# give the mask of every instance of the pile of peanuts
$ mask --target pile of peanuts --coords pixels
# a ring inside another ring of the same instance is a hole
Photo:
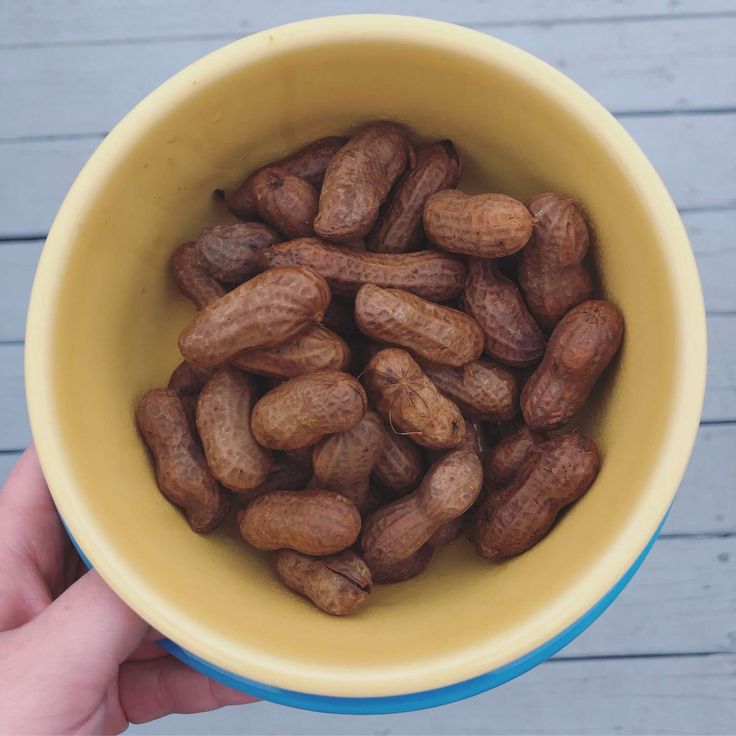
[[[567,194],[544,193],[524,203],[502,194],[469,195],[457,190],[461,158],[449,139],[414,149],[406,126],[381,120],[361,127],[351,138],[322,138],[283,160],[260,168],[219,199],[242,222],[205,228],[197,241],[181,244],[171,258],[177,286],[200,310],[178,338],[184,361],[173,371],[168,388],[149,390],[137,405],[137,424],[154,458],[160,492],[183,510],[194,532],[209,532],[223,521],[234,498],[241,535],[254,548],[274,551],[276,571],[285,584],[334,616],[351,613],[367,601],[373,583],[396,583],[416,576],[428,566],[436,548],[467,532],[482,557],[501,560],[525,552],[547,534],[561,510],[583,496],[596,477],[601,463],[595,442],[574,431],[557,432],[574,418],[621,344],[624,318],[610,302],[593,299],[593,279],[585,258],[591,236],[581,206]]]

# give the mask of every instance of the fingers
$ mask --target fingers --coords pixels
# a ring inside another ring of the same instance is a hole
[[[27,626],[46,635],[43,647],[46,651],[38,655],[51,660],[50,665],[58,665],[60,671],[83,672],[92,685],[101,680],[108,682],[116,674],[118,667],[143,641],[149,627],[143,620],[122,602],[100,577],[95,570],[86,573]]]
[[[170,656],[160,659],[137,662],[128,662],[121,667],[119,681],[119,697],[122,708],[131,723],[141,723],[156,719],[172,713],[197,713],[213,710],[224,706],[254,702],[256,698],[223,685],[193,670],[183,663]]]

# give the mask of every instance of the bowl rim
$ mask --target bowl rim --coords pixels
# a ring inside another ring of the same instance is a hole
[[[34,279],[27,320],[25,358],[26,394],[32,431],[41,464],[60,513],[74,538],[112,589],[144,619],[184,649],[219,668],[284,690],[338,697],[379,697],[433,690],[474,678],[529,654],[570,627],[617,586],[655,534],[670,505],[685,470],[696,435],[704,395],[706,371],[706,334],[703,298],[694,257],[677,210],[658,174],[633,139],[605,108],[569,78],[527,52],[478,31],[437,20],[386,14],[350,14],[318,18],[284,25],[247,36],[210,53],[183,69],[150,93],[117,124],[90,157],[66,195],[48,235]],[[210,81],[241,67],[301,48],[352,40],[421,44],[484,62],[524,80],[537,94],[563,101],[580,122],[595,129],[600,144],[615,152],[623,175],[636,191],[660,240],[668,250],[668,281],[675,295],[676,365],[669,422],[660,453],[643,487],[655,487],[660,491],[632,515],[629,531],[609,547],[581,578],[560,596],[542,624],[530,627],[522,641],[507,642],[492,650],[480,640],[466,658],[439,658],[421,671],[357,673],[348,678],[342,673],[316,672],[303,666],[287,671],[265,658],[248,662],[245,673],[242,662],[232,657],[225,642],[207,640],[205,632],[179,626],[173,606],[156,606],[132,586],[116,565],[116,556],[96,530],[94,519],[82,505],[73,502],[74,474],[61,442],[61,417],[53,410],[54,374],[52,359],[55,337],[45,326],[63,287],[65,266],[72,253],[76,233],[92,195],[144,131],[167,114],[172,107]]]

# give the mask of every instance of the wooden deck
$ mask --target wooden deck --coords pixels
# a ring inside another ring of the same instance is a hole
[[[248,0],[48,0],[41,3],[5,0],[0,5],[0,269],[0,473],[2,479],[30,438],[24,402],[22,362],[25,311],[34,269],[46,233],[66,189],[105,133],[145,94],[189,62],[244,34],[303,17],[353,11],[398,12],[438,18],[477,28],[531,51],[575,79],[613,111],[657,166],[680,209],[698,260],[708,313],[710,355],[707,397],[694,455],[663,534],[643,568],[614,605],[585,634],[551,660],[513,683],[471,700],[427,712],[394,716],[350,718],[306,713],[263,704],[192,717],[174,716],[151,725],[132,728],[130,733],[361,734],[736,734],[736,240],[736,0],[518,0],[511,2],[472,0],[417,0],[352,3],[342,0],[252,2]]]

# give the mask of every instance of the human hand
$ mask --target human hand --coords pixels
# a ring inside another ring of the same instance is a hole
[[[39,466],[33,446],[24,453],[9,476],[0,495],[0,697],[0,734],[23,734],[120,733],[131,723],[146,722],[171,713],[195,713],[256,700],[190,669],[154,643],[155,632],[117,597],[95,571],[87,571],[71,544],[60,521]]]

